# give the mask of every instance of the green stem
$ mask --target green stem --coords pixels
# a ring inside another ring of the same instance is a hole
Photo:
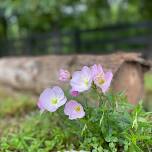
[[[104,116],[104,112],[103,111],[102,117],[101,117],[99,125],[101,126],[101,124],[103,120]]]
[[[98,98],[99,98],[99,106],[101,106],[102,105],[104,100],[104,96],[102,92],[99,92],[97,87],[94,85],[92,86],[94,87],[92,87],[95,92],[96,93]]]
[[[84,131],[88,128],[87,127],[86,122],[81,132],[81,136],[83,136]]]

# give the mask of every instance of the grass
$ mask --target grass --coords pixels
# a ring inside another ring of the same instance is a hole
[[[37,152],[37,150],[39,150],[38,152],[47,152],[51,151],[54,147],[59,147],[57,148],[62,149],[66,142],[65,135],[60,127],[57,127],[58,120],[56,115],[55,114],[52,121],[51,113],[45,113],[42,115],[40,115],[39,111],[36,104],[36,99],[29,96],[19,95],[9,95],[1,90],[0,93],[0,152]],[[57,126],[53,128],[52,129],[53,126]]]
[[[145,92],[144,105],[146,110],[148,111],[152,111],[152,72],[146,74],[144,79],[145,85]]]
[[[48,140],[54,138],[52,131],[52,130],[56,128],[52,128],[54,122],[52,123],[50,123],[50,117],[49,115],[45,116],[47,115],[39,116],[41,115],[37,112],[33,112],[31,113],[30,113],[21,118],[13,119],[13,122],[9,123],[8,123],[10,127],[2,128],[6,130],[5,131],[1,137],[0,142],[0,151],[5,151],[6,149],[10,151],[18,151],[18,150],[22,152],[32,152],[37,151],[38,148],[40,150],[38,151],[46,152],[50,151],[56,144],[60,142],[62,143],[62,141],[56,141],[52,142],[52,140],[50,141]],[[60,134],[60,136],[62,136],[61,132],[63,131],[59,130]],[[43,144],[43,149],[41,149],[41,147]],[[58,135],[56,130],[55,134]],[[3,121],[6,122],[6,120]]]
[[[20,96],[20,97],[12,99],[11,97],[6,98],[4,102],[4,100],[2,101],[1,99],[0,104],[0,117],[6,117],[4,116],[11,117],[15,117],[22,116],[31,111],[35,109],[35,104],[32,100],[27,97],[23,96]]]
[[[35,149],[39,149],[39,151],[37,152],[48,152],[52,150],[56,145],[61,149],[62,149],[64,144],[66,147],[66,136],[62,129],[58,127],[52,128],[52,126],[57,126],[56,124],[58,123],[56,119],[53,119],[54,121],[51,120],[51,114],[45,113],[44,115],[40,115],[36,105],[36,99],[31,97],[32,96],[18,95],[11,95],[13,94],[8,95],[9,93],[4,91],[0,88],[0,152],[10,152],[14,151],[23,152],[32,152],[37,150]],[[145,75],[145,88],[146,92],[145,103],[146,110],[152,111],[152,73],[149,73]],[[72,145],[68,145],[68,147],[71,146],[72,148]],[[43,144],[43,150],[41,147]]]
[[[19,129],[20,122],[22,123],[24,121],[24,117],[30,113],[31,112],[36,110],[36,103],[34,99],[33,98],[21,95],[9,95],[5,92],[1,90],[0,91],[0,124],[0,136],[2,136],[6,133],[5,132],[9,133],[14,132],[18,127]]]
[[[145,78],[144,79],[145,83],[145,87],[146,91],[152,91],[152,72],[150,73],[145,74]]]

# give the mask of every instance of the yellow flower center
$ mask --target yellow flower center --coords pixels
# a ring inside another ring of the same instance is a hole
[[[53,98],[52,100],[51,98],[51,103],[53,104],[57,104],[58,100],[57,98]]]
[[[89,83],[88,79],[84,79],[84,82],[87,87]]]
[[[80,112],[81,111],[81,107],[80,106],[76,106],[75,109],[76,112]]]
[[[96,76],[96,80],[100,86],[101,85],[105,83],[105,81],[104,76],[101,74],[100,74]]]

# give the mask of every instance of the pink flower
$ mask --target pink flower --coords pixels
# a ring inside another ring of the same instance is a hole
[[[92,78],[91,69],[89,67],[85,66],[84,66],[81,71],[77,71],[73,73],[72,78],[70,82],[70,86],[71,85],[73,90],[80,92],[82,92],[90,89],[90,88],[92,84]]]
[[[70,91],[71,96],[75,97],[79,96],[79,92],[72,89]]]
[[[71,77],[70,72],[66,70],[62,69],[60,69],[59,74],[59,80],[65,82],[69,81]]]
[[[69,119],[74,120],[72,119],[83,118],[85,115],[85,113],[81,104],[73,100],[72,100],[68,102],[67,102],[65,106],[64,111],[65,115],[68,115],[69,117]]]
[[[42,114],[45,110],[44,106],[43,108],[43,103],[40,101],[38,101],[37,105],[40,110],[40,111]]]
[[[102,66],[100,64],[98,65],[94,64],[96,65],[94,65],[91,67],[93,80],[96,86],[100,87],[101,88],[103,93],[104,93],[109,89],[113,76],[113,75],[111,71],[104,73]]]
[[[37,104],[39,108],[41,111],[42,113],[45,110],[52,112],[56,111],[59,107],[65,104],[67,100],[65,96],[64,97],[64,93],[60,87],[56,86],[52,87],[54,88],[48,88],[43,91],[40,96],[39,100]]]

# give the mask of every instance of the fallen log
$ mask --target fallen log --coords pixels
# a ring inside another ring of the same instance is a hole
[[[134,53],[116,53],[118,54],[104,55],[63,55],[65,56],[52,55],[36,57],[22,57],[0,58],[0,85],[4,87],[5,86],[11,87],[11,88],[20,90],[29,91],[34,94],[38,94],[45,88],[58,83],[57,78],[58,80],[58,70],[61,68],[67,69],[72,72],[72,71],[80,69],[84,65],[90,66],[96,63],[102,64],[105,70],[110,68],[114,74],[114,78],[112,84],[113,90],[118,91],[125,91],[128,97],[129,101],[135,104],[143,97],[144,91],[144,73],[150,69],[149,63],[142,58],[140,54]]]

